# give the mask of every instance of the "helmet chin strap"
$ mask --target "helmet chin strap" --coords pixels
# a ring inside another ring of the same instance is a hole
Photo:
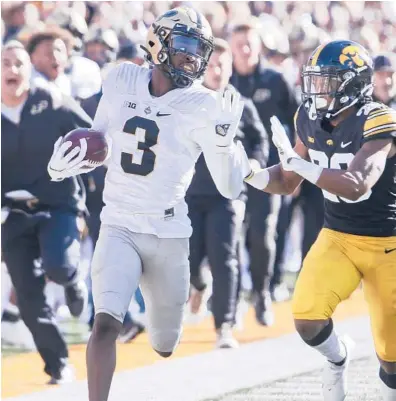
[[[334,113],[331,113],[327,112],[326,114],[326,118],[330,119],[335,117],[344,111],[353,106],[367,96],[371,96],[371,95],[373,91],[373,84],[369,84],[364,87],[361,92],[359,96],[354,99],[351,103]],[[333,107],[334,109],[335,100],[334,98],[328,110],[329,112]]]
[[[318,115],[315,104],[314,103],[313,101],[311,105],[310,104],[309,113],[309,118],[312,120],[316,120],[318,116]]]
[[[305,103],[309,103],[308,106],[308,113],[310,120],[316,120],[318,116],[318,115],[315,102],[311,99],[307,99],[305,102]]]
[[[193,81],[194,80],[187,77],[182,74],[170,64],[170,62],[165,66],[164,70],[168,75],[176,87],[181,88],[186,88],[192,85]]]

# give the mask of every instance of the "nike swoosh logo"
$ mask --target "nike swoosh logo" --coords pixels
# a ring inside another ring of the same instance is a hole
[[[394,251],[396,251],[396,248],[392,248],[394,249],[385,249],[385,253],[387,254],[390,253]]]
[[[159,112],[157,112],[156,116],[159,117],[165,116],[169,116],[172,114],[165,114],[167,113],[163,114]]]
[[[351,141],[344,144],[343,141],[341,144],[341,148],[345,148],[351,144],[353,142]]]

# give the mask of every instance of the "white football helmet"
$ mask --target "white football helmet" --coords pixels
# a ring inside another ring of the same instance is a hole
[[[141,46],[146,52],[146,59],[150,64],[158,66],[171,77],[172,80],[177,87],[187,87],[191,85],[193,81],[201,77],[204,73],[213,50],[213,39],[211,27],[205,17],[200,13],[192,8],[186,7],[177,7],[158,17],[149,29],[147,36],[146,47]],[[172,65],[171,56],[179,53],[183,53],[195,58],[198,62],[198,67],[196,71],[192,72],[179,69]]]

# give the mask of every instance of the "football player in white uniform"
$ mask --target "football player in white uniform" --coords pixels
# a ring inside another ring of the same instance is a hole
[[[146,47],[147,57],[153,68],[149,70],[130,63],[122,63],[111,70],[103,85],[103,93],[92,128],[106,133],[112,142],[112,152],[109,162],[103,198],[105,203],[101,216],[102,225],[93,260],[92,272],[93,292],[96,314],[95,321],[87,352],[89,401],[107,401],[116,360],[116,340],[132,296],[140,283],[145,300],[149,337],[154,350],[163,357],[170,357],[180,340],[183,314],[189,291],[189,237],[192,233],[184,197],[192,177],[195,163],[202,151],[217,187],[226,198],[236,198],[242,190],[243,180],[251,171],[244,148],[233,141],[244,105],[236,92],[228,91],[219,94],[203,87],[200,82],[213,49],[213,40],[210,26],[203,16],[191,8],[181,7],[167,12],[156,20],[149,30]],[[78,155],[73,159],[65,155],[72,143],[55,144],[53,155],[48,166],[49,173],[55,181],[72,174],[87,172],[81,168],[89,163],[84,160],[86,145],[83,139]]]

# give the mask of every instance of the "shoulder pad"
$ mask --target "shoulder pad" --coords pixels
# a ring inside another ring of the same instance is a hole
[[[364,137],[371,137],[375,136],[379,134],[388,133],[396,131],[396,111],[380,103],[376,103],[372,102],[379,107],[373,107],[369,113],[368,113],[364,123],[363,134]]]
[[[111,69],[105,79],[103,83],[103,93],[114,93],[119,94],[124,93],[135,94],[137,89],[137,81],[143,74],[147,73],[146,68],[138,66],[130,62],[123,62],[116,66]]]
[[[373,111],[385,107],[385,105],[380,103],[371,101],[365,104],[358,110],[356,114],[357,116],[368,115]]]
[[[211,111],[215,110],[216,104],[216,92],[212,90],[206,88],[201,85],[194,85],[189,88],[182,90],[178,96],[170,102],[169,106],[177,110],[182,113],[191,113],[199,111],[204,109],[210,112]]]

